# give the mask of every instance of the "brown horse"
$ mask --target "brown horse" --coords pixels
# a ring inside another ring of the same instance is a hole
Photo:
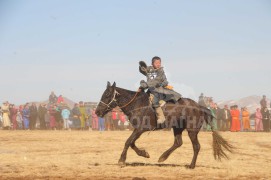
[[[124,113],[128,116],[130,122],[133,126],[134,130],[126,142],[123,151],[119,160],[119,165],[125,165],[126,157],[128,148],[131,147],[138,155],[146,158],[150,158],[149,154],[144,150],[138,148],[135,144],[136,141],[144,132],[166,128],[173,128],[174,138],[175,136],[174,144],[160,156],[158,162],[162,162],[166,160],[174,150],[182,145],[182,134],[183,130],[187,129],[189,137],[193,145],[194,155],[191,164],[186,166],[186,167],[194,169],[200,148],[200,145],[198,139],[198,134],[204,121],[212,127],[212,121],[213,117],[209,109],[199,105],[193,100],[186,98],[182,98],[176,102],[168,102],[162,107],[167,120],[165,124],[157,126],[155,112],[149,101],[149,94],[138,90],[137,92],[131,91],[117,87],[115,81],[112,86],[108,81],[107,87],[103,94],[96,110],[96,114],[101,117],[116,107],[119,106]],[[215,159],[228,158],[225,150],[232,152],[233,147],[215,131],[212,130],[213,134],[213,153]]]

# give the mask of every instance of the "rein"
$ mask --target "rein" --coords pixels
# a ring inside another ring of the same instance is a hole
[[[111,101],[107,104],[102,101],[99,102],[101,103],[106,106],[107,106],[108,109],[113,109],[110,107],[111,103],[118,101],[116,99],[116,95],[120,95],[120,93],[118,93],[115,89],[114,94],[114,95]],[[121,109],[127,106],[133,102],[139,93],[140,91],[140,90],[139,88],[135,95],[128,103],[123,106],[120,107],[120,109]]]

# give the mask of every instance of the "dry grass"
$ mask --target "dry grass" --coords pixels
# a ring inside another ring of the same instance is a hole
[[[190,179],[269,179],[271,175],[271,133],[231,133],[229,132],[221,133],[224,138],[234,145],[237,149],[235,154],[230,155],[230,160],[215,161],[213,157],[212,146],[212,137],[211,133],[205,132],[200,132],[199,137],[201,148],[198,159],[196,169],[192,170],[184,168],[186,164],[190,164],[193,153],[192,146],[186,132],[183,133],[183,146],[174,152],[165,163],[157,163],[158,159],[162,153],[172,145],[173,141],[173,133],[165,131],[146,133],[137,141],[137,146],[146,148],[152,158],[146,159],[142,157],[138,157],[132,149],[128,151],[126,167],[119,167],[117,163],[125,142],[131,132],[127,131],[123,132],[102,132],[74,131],[70,132],[66,131],[0,131],[0,179],[107,179]]]

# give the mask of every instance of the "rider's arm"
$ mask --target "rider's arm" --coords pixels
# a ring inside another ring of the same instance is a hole
[[[163,68],[160,68],[158,72],[158,74],[157,79],[158,77],[160,82],[159,83],[160,86],[164,87],[168,85],[168,82],[164,71]]]

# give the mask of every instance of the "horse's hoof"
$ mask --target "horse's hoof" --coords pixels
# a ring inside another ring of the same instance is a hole
[[[125,167],[126,165],[126,163],[122,161],[119,161],[118,164],[120,167]]]
[[[194,169],[196,167],[191,165],[190,165],[186,165],[184,166],[188,169]]]
[[[148,158],[150,158],[150,156],[148,152],[144,152],[146,153],[145,157]]]
[[[163,157],[160,157],[158,161],[160,163],[165,161],[167,159]]]

